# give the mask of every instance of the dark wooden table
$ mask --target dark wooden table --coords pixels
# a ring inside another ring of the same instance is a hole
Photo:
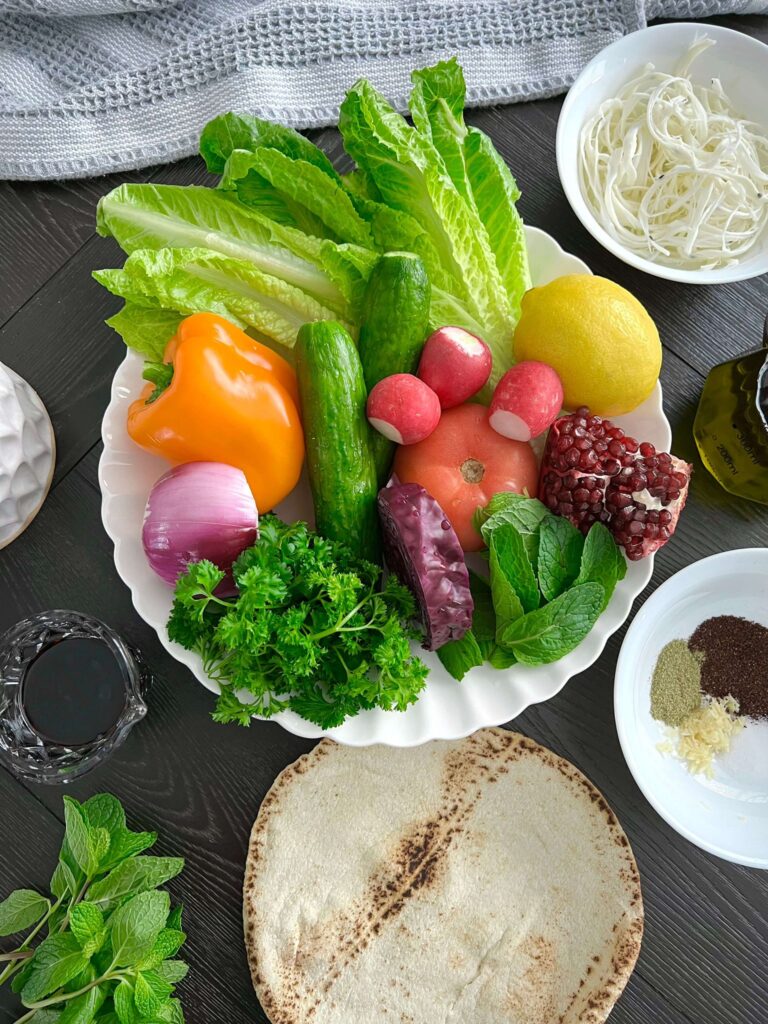
[[[206,181],[201,161],[193,159],[110,179],[52,184],[0,184],[0,359],[28,379],[47,403],[58,438],[58,459],[54,486],[38,518],[20,539],[0,553],[0,631],[31,612],[47,608],[72,608],[100,616],[144,651],[156,677],[149,715],[111,762],[70,788],[77,798],[109,790],[125,802],[131,825],[159,830],[158,853],[184,855],[187,869],[170,887],[185,902],[190,974],[180,990],[190,1024],[241,1024],[267,1021],[251,988],[241,932],[241,883],[248,834],[262,798],[280,770],[313,745],[271,724],[256,722],[247,730],[211,722],[211,695],[162,649],[153,631],[138,617],[113,565],[112,547],[101,525],[97,466],[101,448],[100,425],[114,371],[123,356],[121,341],[102,323],[118,304],[89,277],[93,269],[119,263],[117,245],[94,234],[94,208],[99,197],[121,180],[185,183]],[[592,668],[571,681],[556,698],[528,710],[513,725],[573,761],[604,791],[631,839],[643,877],[647,932],[638,966],[611,1019],[614,1024],[766,1024],[768,1020],[768,874],[732,865],[701,852],[674,833],[647,804],[628,772],[616,737],[611,689],[623,629]],[[468,119],[488,132],[513,169],[523,190],[524,219],[552,233],[566,249],[583,257],[595,271],[626,285],[647,307],[659,325],[665,351],[662,375],[666,409],[674,428],[674,450],[697,466],[689,501],[678,535],[659,555],[650,592],[673,573],[697,559],[724,549],[768,545],[768,510],[725,495],[700,464],[691,435],[692,420],[705,375],[714,364],[757,347],[768,304],[768,278],[714,288],[683,287],[637,273],[602,250],[576,221],[559,186],[553,154],[560,99],[473,112]],[[0,897],[15,886],[45,887],[54,865],[62,833],[62,790],[22,783],[0,768]],[[718,20],[768,41],[768,17]],[[14,995],[1,991],[0,1024],[10,1024],[19,1014]],[[334,158],[342,152],[336,131],[313,134]]]

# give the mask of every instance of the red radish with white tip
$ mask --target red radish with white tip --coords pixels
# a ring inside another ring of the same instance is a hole
[[[540,435],[552,425],[561,409],[563,401],[563,386],[557,373],[550,365],[536,361],[525,361],[515,365],[503,375],[496,388],[489,409],[489,422],[492,428],[505,437],[520,441],[529,441]]]
[[[411,374],[402,373],[389,376],[378,382],[369,393],[366,410],[369,421],[374,428],[390,440],[403,445],[415,444],[427,438],[436,428],[440,420],[441,412],[440,401],[434,391],[421,380]]]
[[[479,391],[487,383],[492,367],[492,356],[489,348],[483,340],[460,327],[445,325],[431,334],[424,345],[418,369],[418,375],[437,395],[443,410],[460,405]]]

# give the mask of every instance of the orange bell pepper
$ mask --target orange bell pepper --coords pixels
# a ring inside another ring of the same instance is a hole
[[[296,376],[288,362],[221,316],[200,312],[184,319],[165,349],[164,363],[173,365],[171,383],[151,402],[154,385],[150,383],[130,406],[127,427],[129,435],[139,445],[176,463],[199,461],[223,462],[243,470],[260,513],[269,511],[292,491],[300,476],[304,455],[304,440],[300,417]]]

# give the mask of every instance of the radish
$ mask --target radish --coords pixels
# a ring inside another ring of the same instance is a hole
[[[432,333],[424,345],[418,370],[419,377],[436,393],[444,410],[460,405],[479,391],[486,383],[491,373],[492,363],[491,351],[484,341],[460,327],[446,325]]]
[[[563,386],[557,373],[550,365],[537,361],[524,361],[514,366],[503,375],[496,388],[489,409],[489,422],[492,428],[505,437],[520,441],[529,441],[547,430],[555,420],[563,404]]]
[[[441,414],[440,401],[434,391],[426,384],[411,374],[402,373],[392,375],[379,381],[369,393],[366,410],[369,421],[374,428],[390,440],[399,444],[410,445],[426,439],[437,427]]]

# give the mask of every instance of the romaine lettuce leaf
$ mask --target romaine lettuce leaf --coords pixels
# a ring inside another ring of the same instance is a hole
[[[497,379],[512,363],[511,340],[515,322],[484,227],[471,203],[466,202],[453,183],[444,161],[429,139],[408,124],[364,79],[353,86],[340,107],[340,128],[347,151],[374,181],[385,203],[414,217],[430,236],[444,270],[450,277],[450,290],[473,320],[483,327],[482,335],[492,349]]]
[[[531,286],[523,224],[516,207],[520,194],[513,176],[487,136],[479,130],[465,125],[463,117],[466,89],[462,69],[454,58],[411,74],[414,86],[410,101],[410,108],[416,128],[439,152],[456,188],[481,221],[510,305],[513,322],[518,322],[522,295]],[[506,367],[495,366],[492,382],[496,381]]]
[[[371,232],[366,222],[360,217],[347,193],[337,180],[332,179],[317,167],[307,161],[290,158],[278,150],[264,147],[253,153],[234,152],[225,166],[224,182],[237,185],[231,160],[237,158],[240,173],[254,172],[263,180],[269,183],[298,223],[297,211],[305,210],[322,225],[318,234],[368,247],[372,245]],[[237,187],[238,198],[249,205],[254,204],[254,193],[248,196]],[[263,189],[261,195],[267,194]]]
[[[442,158],[456,189],[468,203],[474,204],[465,166],[463,145],[467,130],[463,118],[466,89],[462,70],[456,60],[452,59],[429,68],[414,71],[411,76],[414,86],[409,102],[409,106],[415,127],[425,137],[429,139]]]
[[[326,229],[321,220],[300,204],[277,192],[272,183],[254,168],[254,154],[245,150],[234,150],[227,159],[218,187],[220,191],[230,192],[236,200],[276,222],[300,230],[311,236],[322,237],[326,236]]]
[[[478,129],[470,127],[464,141],[464,150],[467,172],[478,213],[486,229],[507,294],[510,300],[515,321],[519,318],[522,296],[531,286],[524,225],[515,205],[521,193],[507,165],[496,150],[490,138]]]
[[[239,326],[253,328],[286,347],[293,347],[299,327],[309,321],[336,318],[334,313],[307,294],[284,281],[261,272],[250,263],[201,248],[167,248],[154,250],[137,250],[130,255],[122,270],[94,271],[94,277],[110,291],[140,305],[151,305],[186,315],[202,311],[214,312],[231,320]],[[352,332],[353,325],[344,324]]]
[[[106,321],[123,339],[126,346],[138,352],[151,362],[162,362],[166,345],[176,332],[183,315],[175,311],[163,309],[153,306],[142,305],[128,300],[119,312]]]
[[[326,154],[306,138],[294,129],[249,115],[231,112],[220,115],[205,125],[201,135],[200,152],[210,173],[221,173],[230,154],[236,149],[254,152],[263,147],[278,150],[291,159],[298,159],[311,163],[331,178],[338,182],[339,176]]]
[[[177,247],[185,248],[198,247],[216,251],[224,255],[251,262],[255,269],[304,291],[345,319],[354,318],[369,272],[376,260],[368,251],[311,236],[293,228],[274,222],[270,218],[235,201],[219,191],[203,187],[141,184],[123,184],[99,200],[96,227],[100,234],[113,236],[128,254],[138,249]]]

